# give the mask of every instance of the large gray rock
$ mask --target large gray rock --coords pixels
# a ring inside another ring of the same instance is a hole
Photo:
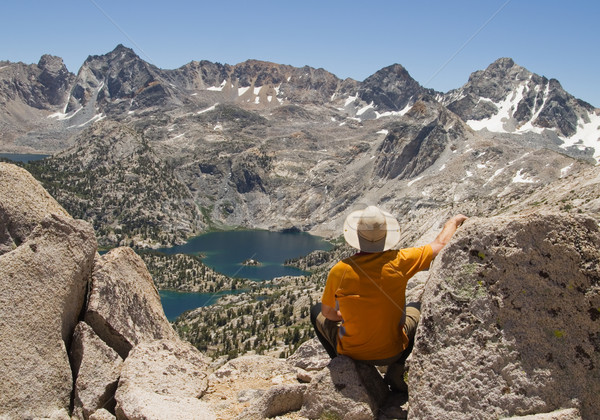
[[[122,358],[126,358],[132,347],[144,341],[151,341],[161,339],[177,339],[178,337],[165,316],[158,292],[143,261],[130,247],[116,248],[98,258],[95,264],[85,320],[94,330],[102,340],[118,352]]]
[[[116,395],[117,404],[116,411],[117,419],[145,419],[186,420],[193,419],[200,420],[216,418],[209,406],[200,399],[208,388],[207,373],[208,364],[200,352],[189,343],[178,340],[159,340],[152,342],[144,342],[133,349],[123,365]]]
[[[0,257],[0,370],[2,377],[0,384],[0,415],[19,418],[48,417],[59,411],[69,409],[73,379],[67,351],[74,329],[83,306],[88,280],[91,274],[96,248],[95,233],[89,224],[62,215],[52,214],[44,218],[21,245]]]
[[[68,216],[67,212],[56,202],[31,174],[25,170],[15,165],[0,162],[0,255],[10,251],[20,245],[45,216],[54,213]]]
[[[284,385],[277,385],[270,388],[265,392],[237,417],[238,420],[253,420],[269,418],[300,410],[302,406],[304,393],[307,387],[307,384],[286,384]]]
[[[310,371],[320,370],[324,368],[330,363],[331,359],[322,345],[316,337],[303,343],[298,348],[291,356],[287,358],[287,362],[295,367]]]
[[[583,418],[600,418],[600,264],[600,237],[598,225],[593,219],[560,214],[482,219],[470,219],[457,233],[452,242],[435,261],[423,298],[422,317],[418,330],[409,373],[410,419],[447,418],[483,419],[553,412],[559,409],[578,408]]]
[[[388,395],[388,388],[376,368],[365,364],[355,362],[346,356],[338,356],[332,360],[328,367],[314,377],[305,393],[303,405],[300,414],[311,419],[318,419],[328,416],[348,420],[371,420],[377,418],[378,409]]]
[[[74,397],[74,411],[81,418],[87,419],[96,411],[103,408],[109,408],[114,412],[115,403],[114,396],[117,386],[123,361],[119,355],[96,335],[92,328],[83,322],[79,322],[75,330],[70,353],[75,378]]]

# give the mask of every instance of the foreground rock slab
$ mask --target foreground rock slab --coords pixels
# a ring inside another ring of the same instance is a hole
[[[583,418],[600,418],[600,261],[600,235],[597,222],[591,218],[549,214],[469,220],[457,233],[452,242],[435,261],[423,298],[422,317],[418,330],[409,373],[409,419],[458,418],[466,414],[474,419],[520,416],[573,408],[579,409]]]
[[[264,395],[267,401],[277,401],[276,391],[272,391],[272,399],[266,395],[272,387],[289,386],[298,385],[296,369],[286,362],[286,360],[262,355],[245,355],[229,361],[209,376],[209,389],[203,399],[213,407],[219,418],[230,419],[238,417],[246,408],[255,414],[259,412],[264,413],[269,412],[268,405],[261,405],[259,401]]]
[[[200,352],[190,344],[182,341],[159,340],[152,342],[145,342],[134,348],[123,364],[117,392],[115,396],[117,402],[116,411],[117,419],[146,419],[183,420],[193,419],[200,420],[210,420],[216,418],[211,408],[200,399],[208,388],[207,373],[208,364]]]
[[[76,378],[74,389],[74,413],[80,418],[88,418],[99,409],[108,408],[114,411],[115,403],[114,396],[117,386],[123,361],[118,354],[101,340],[87,324],[80,322],[76,327],[71,348],[70,355],[73,366],[73,371]]]
[[[22,244],[14,250],[0,256],[0,329],[1,339],[0,370],[3,376],[0,382],[0,415],[17,418],[50,417],[56,412],[69,410],[73,379],[67,351],[73,332],[84,303],[87,282],[91,274],[96,248],[95,233],[89,224],[61,215],[53,214],[44,218]]]
[[[331,360],[329,366],[314,377],[305,393],[303,405],[300,414],[311,419],[325,418],[329,417],[358,420],[369,420],[376,419],[378,415],[378,409],[388,394],[388,389],[379,373],[375,367],[356,362],[345,356],[339,356]]]

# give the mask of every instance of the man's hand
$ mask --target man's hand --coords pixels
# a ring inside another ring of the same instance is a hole
[[[340,311],[327,305],[323,304],[321,304],[321,311],[324,316],[328,319],[334,321],[341,321],[342,317]]]
[[[439,253],[446,245],[450,240],[456,231],[468,218],[468,217],[461,214],[458,214],[449,219],[445,224],[444,227],[433,242],[430,244],[432,248],[434,259]]]

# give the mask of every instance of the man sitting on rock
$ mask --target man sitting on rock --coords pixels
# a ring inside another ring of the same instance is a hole
[[[400,228],[396,218],[374,206],[370,206],[363,210],[352,212],[346,219],[344,225],[344,236],[347,243],[361,252],[339,262],[330,270],[320,304],[315,305],[311,310],[311,319],[317,335],[331,358],[341,355],[346,355],[357,361],[377,366],[388,366],[385,378],[392,390],[405,390],[404,376],[404,363],[412,349],[416,329],[420,316],[420,303],[405,303],[405,291],[408,280],[419,271],[428,269],[432,261],[449,241],[458,228],[468,217],[457,215],[448,220],[434,241],[422,247],[399,249],[391,249],[400,241]]]

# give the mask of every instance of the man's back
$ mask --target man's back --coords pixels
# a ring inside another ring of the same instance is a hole
[[[385,359],[396,355],[399,349],[406,347],[409,339],[399,326],[403,324],[405,313],[405,291],[407,282],[415,273],[428,267],[432,259],[432,248],[428,245],[423,247],[372,253],[360,253],[339,262],[331,269],[322,300],[324,304],[338,309],[343,319],[340,329],[337,349],[340,354],[345,354],[357,360],[370,360]]]

